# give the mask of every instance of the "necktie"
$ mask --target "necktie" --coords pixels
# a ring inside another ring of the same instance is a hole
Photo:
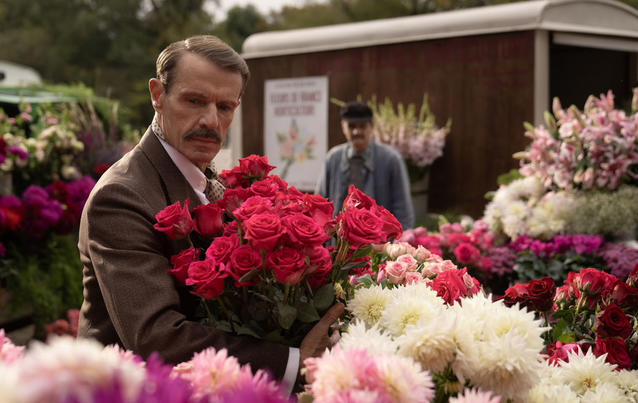
[[[364,186],[365,172],[364,162],[365,162],[363,157],[359,155],[355,155],[350,158],[350,162],[349,183],[353,185],[357,188],[361,190]]]
[[[206,169],[204,173],[207,178],[207,182],[204,191],[205,196],[211,203],[215,202],[223,197],[225,191],[225,187],[219,182],[217,178],[217,174],[215,170],[214,164],[212,162]]]

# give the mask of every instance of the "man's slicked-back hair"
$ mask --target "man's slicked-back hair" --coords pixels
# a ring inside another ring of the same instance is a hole
[[[163,85],[166,92],[169,92],[171,85],[175,78],[176,66],[182,55],[188,52],[202,56],[216,65],[226,70],[240,74],[242,78],[242,88],[240,94],[240,98],[246,87],[250,74],[249,69],[244,59],[233,49],[227,44],[215,36],[209,35],[199,35],[172,43],[165,48],[159,55],[156,62],[156,74],[157,78]]]

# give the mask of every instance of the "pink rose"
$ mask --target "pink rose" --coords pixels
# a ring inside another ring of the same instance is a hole
[[[565,362],[569,362],[569,353],[577,351],[581,346],[577,343],[567,343],[565,344],[557,340],[555,343],[548,345],[546,349],[546,353],[548,356],[547,361],[552,365],[557,366],[561,365],[560,361]]]
[[[424,261],[430,258],[432,254],[430,251],[421,245],[420,245],[414,250],[413,254],[414,258],[418,261]]]
[[[312,218],[300,213],[294,213],[282,218],[282,223],[285,230],[286,236],[292,246],[297,246],[301,247],[308,246],[318,246],[324,243],[330,238],[324,231]]]
[[[214,239],[207,249],[205,254],[207,258],[212,258],[216,261],[225,264],[229,262],[230,256],[233,251],[239,246],[239,237],[236,232],[227,236],[221,236]]]
[[[235,220],[228,223],[224,226],[224,231],[222,235],[223,236],[230,236],[233,234],[238,234],[239,230],[239,226],[238,222]]]
[[[284,247],[266,255],[265,266],[268,270],[271,270],[274,276],[280,283],[293,285],[299,282],[306,268],[305,261],[305,256],[299,248]]]
[[[200,250],[192,247],[183,250],[177,254],[172,256],[170,260],[173,268],[167,271],[173,276],[174,276],[179,283],[184,284],[188,275],[188,269],[191,263],[195,261],[199,260],[199,254]]]
[[[155,229],[166,234],[167,237],[173,240],[184,238],[190,233],[193,227],[193,221],[188,209],[189,199],[185,199],[183,208],[180,207],[180,201],[176,202],[168,206],[155,215],[157,222],[154,226]]]
[[[394,284],[403,284],[407,270],[406,264],[398,261],[390,261],[386,263],[385,269],[386,275],[389,281]]]
[[[259,156],[254,154],[247,157],[239,159],[239,169],[244,176],[248,177],[257,178],[261,178],[267,175],[275,167],[268,164],[267,156]]]
[[[332,219],[334,208],[334,204],[330,201],[317,194],[309,194],[305,193],[302,197],[303,204],[305,208],[305,213],[311,217],[321,227],[325,229],[326,224]]]
[[[353,208],[351,209],[342,211],[337,217],[338,227],[338,235],[347,241],[352,249],[357,249],[362,246],[375,243],[381,243],[385,241],[385,235],[382,231],[382,221],[375,215],[369,211],[364,209],[357,209]]]
[[[421,274],[417,272],[406,272],[405,279],[405,283],[408,284],[414,284],[422,282],[424,282],[424,280]]]
[[[400,256],[395,260],[404,264],[405,264],[406,270],[410,272],[416,271],[418,264],[417,260],[411,255],[409,254],[405,254]]]
[[[221,207],[214,203],[208,203],[210,204],[199,205],[193,210],[194,218],[194,230],[206,238],[211,238],[222,233],[223,229],[222,215],[224,211]]]
[[[250,218],[242,223],[242,227],[244,232],[244,236],[253,249],[258,250],[262,249],[266,251],[272,251],[279,241],[282,235],[283,228],[279,216],[271,213],[255,214]]]
[[[186,285],[193,286],[191,293],[208,300],[218,297],[223,292],[225,279],[228,275],[223,264],[218,266],[214,259],[209,258],[202,261],[196,261],[191,263],[188,269],[188,277],[185,282]]]
[[[230,256],[230,274],[235,281],[237,287],[240,287],[248,285],[256,285],[260,277],[256,276],[250,281],[240,283],[238,282],[241,277],[253,270],[261,268],[262,261],[260,253],[254,250],[248,245],[245,244],[233,250]]]
[[[234,217],[241,221],[245,221],[254,215],[260,213],[274,213],[273,204],[271,199],[260,196],[251,196],[236,209],[232,212]]]

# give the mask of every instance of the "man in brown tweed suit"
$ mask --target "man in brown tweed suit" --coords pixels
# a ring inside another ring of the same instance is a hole
[[[248,337],[234,336],[198,323],[193,316],[198,300],[183,287],[177,284],[169,274],[171,256],[188,246],[186,241],[172,241],[153,228],[156,213],[176,201],[191,200],[190,209],[208,201],[204,195],[206,179],[203,173],[220,149],[249,77],[248,67],[243,59],[227,45],[214,36],[198,36],[171,44],[159,56],[157,62],[157,77],[149,81],[150,96],[156,113],[153,122],[137,146],[109,169],[97,183],[87,202],[82,215],[78,245],[83,265],[84,298],[79,323],[79,337],[92,337],[104,344],[116,344],[146,357],[156,350],[166,362],[174,364],[191,359],[194,353],[211,346],[217,349],[225,348],[242,363],[250,363],[253,369],[266,368],[291,387],[294,382],[303,359],[320,354],[330,345],[329,327],[343,311],[343,304],[334,306],[306,337],[299,349],[268,343]]]

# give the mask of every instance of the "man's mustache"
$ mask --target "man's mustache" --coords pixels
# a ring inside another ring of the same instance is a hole
[[[184,135],[184,139],[186,140],[190,139],[194,137],[208,138],[217,140],[220,144],[222,141],[220,134],[214,129],[208,129],[200,127],[191,130]]]

